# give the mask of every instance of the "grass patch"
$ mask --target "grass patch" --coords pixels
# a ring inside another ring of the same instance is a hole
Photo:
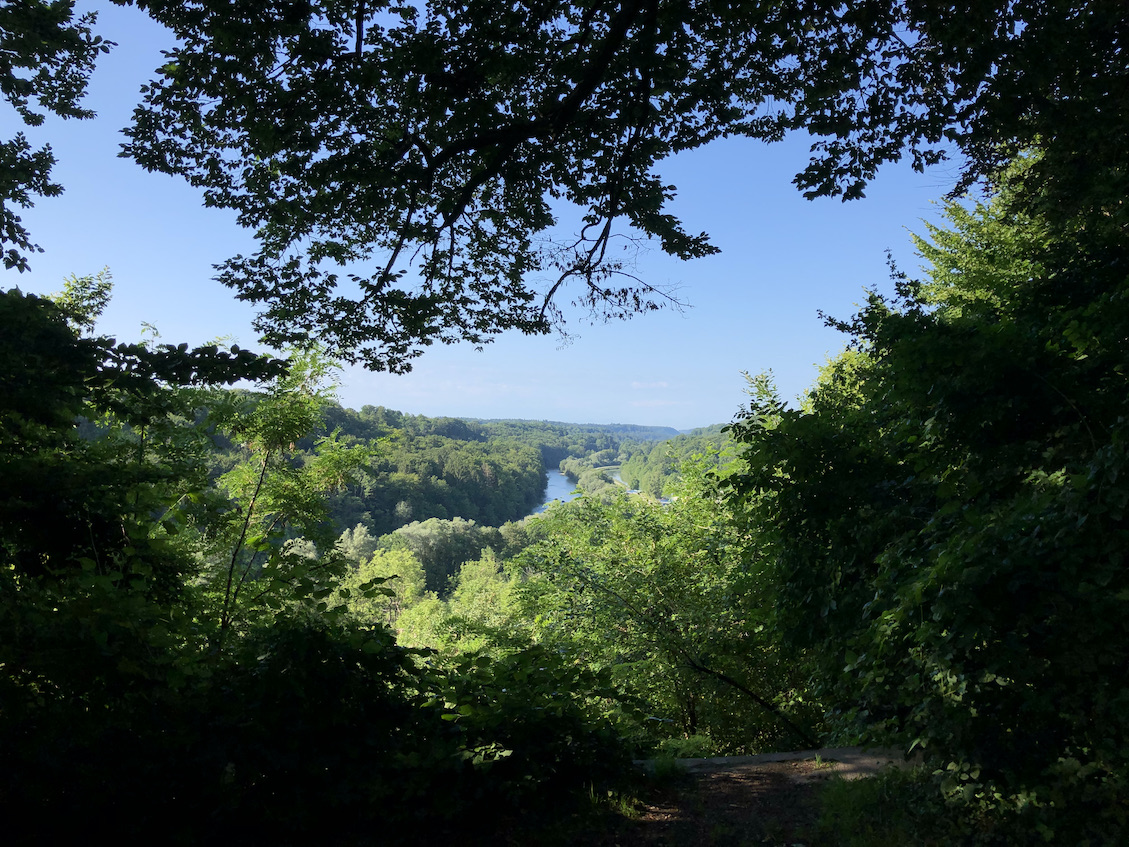
[[[904,847],[908,845],[937,846],[952,844],[942,833],[946,828],[939,814],[937,790],[928,773],[922,770],[907,770],[890,768],[871,778],[848,780],[833,778],[827,782],[820,794],[821,813],[818,825],[818,843],[830,847]]]
[[[1122,781],[1114,775],[1087,784],[1072,783],[1063,788],[1044,788],[1045,798],[1031,794],[1004,796],[988,785],[970,781],[963,791],[944,790],[943,775],[921,768],[913,770],[889,769],[872,778],[850,781],[834,778],[825,785],[819,797],[821,811],[816,842],[821,847],[882,847],[967,845],[971,847],[1043,847],[1047,844],[1065,844],[1094,847],[1129,843],[1129,800]]]

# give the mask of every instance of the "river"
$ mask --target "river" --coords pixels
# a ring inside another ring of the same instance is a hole
[[[557,500],[568,502],[577,496],[575,485],[567,476],[551,468],[547,474],[548,482],[543,497],[544,503],[535,509],[531,514],[537,514],[545,510],[549,503]]]

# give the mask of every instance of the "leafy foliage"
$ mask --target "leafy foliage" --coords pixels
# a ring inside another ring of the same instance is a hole
[[[39,127],[44,121],[46,111],[63,118],[92,119],[94,113],[80,105],[97,58],[115,45],[92,33],[97,17],[93,12],[75,18],[73,0],[11,0],[0,7],[0,93],[24,126]],[[63,187],[51,181],[50,172],[56,161],[49,144],[35,150],[23,132],[17,132],[12,138],[0,140],[0,246],[5,269],[28,270],[27,254],[40,251],[12,207],[31,208],[36,196],[58,196]]]
[[[757,540],[742,529],[718,498],[717,482],[700,465],[686,468],[687,478],[676,499],[666,508],[641,497],[584,498],[551,508],[538,520],[545,539],[522,553],[514,563],[527,575],[518,588],[523,613],[535,639],[582,658],[595,667],[609,668],[651,719],[653,740],[675,734],[709,734],[718,750],[759,749],[797,736],[803,744],[811,744],[811,734],[799,725],[810,718],[796,696],[795,681],[772,643],[760,636],[766,611]]]
[[[370,625],[381,625],[395,632],[398,619],[406,609],[419,603],[425,596],[425,577],[422,565],[411,553],[405,550],[380,551],[376,551],[341,581],[342,597],[352,615]],[[366,587],[375,581],[384,590],[366,597]]]
[[[383,544],[392,549],[407,550],[420,562],[426,575],[427,589],[446,597],[451,589],[450,582],[462,564],[478,558],[486,548],[500,548],[502,539],[498,528],[478,526],[475,522],[456,518],[449,521],[434,519],[408,524],[383,539]]]
[[[1126,78],[1123,15],[1097,0],[995,0],[989,3],[867,2],[850,7],[827,2],[714,4],[521,2],[501,12],[487,0],[434,0],[422,5],[389,0],[206,4],[145,0],[139,4],[180,38],[136,113],[126,151],[145,167],[184,176],[204,191],[207,204],[234,209],[259,240],[256,254],[229,259],[220,275],[243,298],[267,307],[258,325],[272,342],[289,342],[313,333],[372,368],[401,371],[430,343],[466,340],[480,345],[505,328],[542,333],[563,316],[556,299],[569,281],[580,283],[574,302],[605,316],[624,317],[664,305],[664,293],[632,276],[615,242],[654,239],[670,254],[687,259],[715,252],[705,233],[694,234],[665,209],[677,191],[655,171],[663,158],[733,133],[774,141],[796,127],[815,135],[812,162],[796,180],[809,195],[859,196],[880,165],[908,155],[919,170],[955,148],[966,156],[965,182],[994,171],[1016,151],[1041,139],[1061,139],[1038,172],[1054,197],[1068,200],[1078,179],[1116,210],[1125,180],[1118,141],[1127,134],[1123,109],[1104,107]],[[556,228],[560,200],[579,210],[579,235],[563,238]]]
[[[131,345],[79,335],[104,303],[106,278],[80,278],[56,305],[12,291],[0,297],[0,694],[0,742],[7,756],[0,801],[10,821],[62,827],[68,811],[89,826],[151,839],[176,808],[180,840],[283,840],[317,820],[331,839],[354,840],[380,823],[393,839],[447,837],[475,814],[546,808],[548,793],[603,779],[620,760],[607,723],[639,703],[695,740],[701,725],[725,749],[772,740],[807,718],[802,671],[840,729],[924,748],[945,802],[965,816],[953,831],[973,842],[1112,841],[1127,828],[1126,547],[1126,168],[1126,19],[1117,5],[1093,0],[705,4],[428,2],[137,2],[180,39],[137,111],[127,151],[146,167],[183,175],[257,234],[257,253],[227,261],[220,278],[265,309],[259,327],[275,342],[321,335],[338,351],[397,372],[434,341],[483,343],[505,328],[541,333],[560,320],[564,286],[579,281],[576,304],[619,318],[665,302],[608,251],[620,226],[684,259],[714,250],[665,211],[675,192],[655,171],[665,157],[731,133],[772,140],[797,127],[815,134],[814,159],[796,181],[810,195],[859,196],[879,165],[908,154],[919,169],[952,148],[965,156],[961,187],[987,177],[992,203],[948,209],[952,228],[919,245],[934,267],[925,285],[900,279],[895,299],[874,298],[845,328],[855,340],[799,410],[785,407],[762,379],[733,433],[745,449],[730,503],[703,473],[669,509],[617,498],[549,511],[547,529],[505,578],[475,544],[426,572],[433,589],[463,563],[448,603],[426,596],[396,618],[444,614],[453,639],[473,651],[449,659],[398,647],[383,627],[361,627],[330,605],[347,558],[332,547],[323,493],[347,482],[368,453],[340,436],[305,444],[323,405],[305,371],[234,349]],[[26,126],[45,116],[89,117],[79,104],[94,59],[108,48],[66,1],[17,0],[0,9],[0,89]],[[512,467],[490,464],[476,424],[443,419],[427,434],[443,462],[424,456],[387,507],[398,524],[423,516],[408,491],[450,475],[490,486]],[[22,270],[35,247],[12,209],[53,194],[52,155],[18,135],[0,146],[0,233],[6,266]],[[563,431],[539,450],[566,460],[584,438],[619,449],[610,433]],[[207,469],[216,423],[238,449],[215,486]],[[349,599],[382,604],[386,575],[359,573]],[[260,397],[201,391],[242,379],[275,383]],[[561,238],[556,200],[580,209],[580,234]],[[722,692],[751,699],[772,719],[752,720]],[[528,484],[537,455],[529,446],[511,451]],[[508,615],[515,591],[529,615],[523,631]],[[452,528],[418,524],[420,546]],[[522,498],[490,505],[494,521]]]
[[[1025,826],[1108,832],[1124,823],[1123,781],[1127,772],[1124,667],[1129,645],[1122,605],[1126,597],[1123,465],[1125,458],[1125,244],[1120,230],[1105,220],[1017,217],[1012,193],[1039,163],[1027,158],[991,205],[948,207],[953,229],[920,246],[933,265],[927,285],[900,281],[898,301],[876,298],[848,325],[857,348],[829,367],[803,410],[788,410],[766,395],[755,401],[733,431],[748,446],[740,489],[750,494],[756,519],[773,528],[778,620],[786,641],[805,649],[827,701],[837,703],[841,726],[920,748],[945,771],[944,789],[967,801],[1025,812],[1017,818]]]
[[[219,399],[209,410],[208,423],[219,428],[228,438],[242,443],[249,456],[218,479],[218,490],[211,498],[198,497],[201,507],[190,512],[201,533],[200,550],[208,564],[202,581],[204,590],[215,599],[219,620],[216,644],[220,649],[234,625],[248,623],[256,613],[271,614],[296,601],[312,601],[323,611],[344,566],[344,558],[331,554],[314,559],[287,543],[296,535],[329,551],[335,537],[324,496],[354,481],[361,467],[373,458],[370,446],[341,444],[336,433],[318,439],[316,448],[299,459],[293,452],[296,443],[319,425],[327,388],[323,384],[331,365],[312,352],[293,357],[287,375],[276,381],[264,395],[255,398],[234,394]]]
[[[26,833],[57,840],[121,838],[196,843],[285,843],[314,831],[325,843],[354,843],[378,828],[388,843],[430,843],[453,836],[487,839],[499,821],[580,802],[585,789],[609,787],[623,765],[623,752],[596,704],[606,699],[604,678],[534,648],[504,657],[447,661],[396,646],[390,630],[330,607],[347,560],[339,554],[320,555],[310,539],[333,542],[322,492],[346,479],[368,452],[324,438],[318,450],[298,457],[293,445],[322,420],[324,361],[307,356],[284,363],[237,351],[116,345],[109,339],[77,336],[101,303],[97,279],[76,280],[59,305],[12,291],[0,297],[0,315],[11,330],[0,341],[0,473],[0,744],[7,766],[0,780],[0,805],[15,843]],[[340,595],[383,615],[387,577],[377,567],[342,586]],[[220,430],[245,447],[244,459],[212,484],[207,461]],[[193,387],[266,376],[271,380],[261,394],[214,392]]]
[[[1112,215],[1123,223],[1125,110],[1113,106],[1126,79],[1124,15],[1104,0],[993,0],[987,3],[865,2],[849,9],[828,2],[715,4],[518,3],[502,14],[487,0],[259,2],[217,4],[138,0],[137,4],[180,41],[145,90],[128,135],[127,153],[147,168],[182,175],[204,191],[206,204],[233,209],[259,241],[255,255],[230,258],[219,276],[245,299],[266,306],[258,326],[274,344],[303,341],[312,335],[375,369],[403,370],[435,341],[484,343],[505,328],[541,333],[564,318],[558,299],[569,281],[580,282],[573,302],[606,317],[625,317],[675,301],[634,275],[614,243],[656,240],[670,254],[688,259],[715,251],[705,233],[694,234],[665,209],[677,191],[656,172],[663,158],[731,134],[776,141],[791,129],[804,129],[815,137],[812,161],[795,181],[809,195],[860,196],[880,165],[908,155],[918,170],[958,150],[965,163],[960,185],[997,174],[1020,150],[1055,139],[1030,172],[1030,193],[1045,196],[1044,212]],[[91,33],[92,17],[75,20],[69,0],[7,3],[0,24],[6,60],[3,92],[25,122],[39,123],[30,99],[63,116],[89,116],[77,105],[96,56],[110,46]],[[0,197],[19,206],[60,189],[49,181],[50,149],[35,152],[21,134],[2,148],[10,166]],[[4,257],[9,266],[26,267],[27,234],[5,206],[3,239],[17,245]],[[558,200],[579,211],[578,235],[560,235]]]
[[[205,385],[278,375],[285,363],[262,359],[244,350],[221,351],[214,347],[197,348],[116,344],[109,338],[77,338],[60,309],[48,301],[14,291],[0,296],[0,314],[7,329],[0,355],[0,452],[9,493],[0,512],[5,556],[20,572],[34,575],[76,570],[91,558],[100,571],[124,548],[149,543],[152,513],[162,514],[186,491],[205,483],[199,464],[205,447],[199,431],[187,431],[180,423],[194,413],[195,395],[170,391],[169,386]],[[80,415],[104,427],[104,437],[93,441],[82,438],[74,424]]]

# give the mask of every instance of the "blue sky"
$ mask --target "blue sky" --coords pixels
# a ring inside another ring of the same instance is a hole
[[[682,429],[728,421],[744,401],[742,371],[773,370],[782,395],[795,398],[813,381],[817,366],[843,347],[844,338],[821,324],[817,311],[848,318],[868,287],[890,290],[885,252],[889,249],[902,269],[915,274],[919,264],[908,235],[939,219],[938,201],[954,183],[957,169],[951,163],[917,175],[906,164],[886,167],[861,201],[804,200],[790,179],[807,161],[808,139],[797,136],[771,146],[742,139],[723,140],[667,161],[659,172],[680,191],[671,209],[691,232],[707,231],[722,254],[685,264],[653,249],[641,258],[638,271],[648,282],[675,287],[691,307],[681,314],[670,310],[604,326],[572,322],[573,339],[563,347],[559,337],[503,336],[480,352],[466,345],[431,348],[406,377],[345,369],[339,398],[346,406],[381,405],[416,414],[666,425]],[[203,208],[199,193],[181,180],[147,172],[116,154],[141,86],[159,64],[169,37],[137,10],[99,3],[99,33],[120,45],[99,63],[87,102],[99,118],[84,122],[51,120],[27,133],[33,143],[51,142],[59,161],[53,176],[67,189],[61,198],[42,199],[21,217],[45,253],[33,257],[30,273],[5,272],[4,285],[42,294],[58,290],[64,277],[109,267],[115,282],[114,299],[98,329],[124,341],[139,338],[142,321],[155,325],[166,342],[198,344],[223,336],[259,350],[251,324],[253,311],[212,279],[212,264],[254,247],[229,212]],[[561,220],[563,229],[574,230],[576,221]]]

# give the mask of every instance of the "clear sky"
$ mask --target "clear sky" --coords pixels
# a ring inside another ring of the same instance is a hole
[[[676,287],[690,309],[649,314],[621,324],[571,324],[575,337],[564,347],[558,337],[503,336],[480,352],[466,345],[431,348],[405,377],[347,368],[342,375],[341,401],[345,406],[380,405],[415,414],[665,425],[683,429],[728,421],[744,401],[742,372],[773,371],[782,395],[794,398],[813,382],[817,367],[843,347],[843,336],[824,326],[817,312],[848,318],[868,287],[891,290],[885,252],[890,249],[900,268],[914,275],[919,265],[908,233],[924,231],[922,220],[938,221],[940,199],[955,182],[956,166],[946,164],[920,175],[904,164],[886,167],[861,201],[804,200],[790,179],[807,161],[808,139],[798,136],[772,146],[741,139],[723,140],[667,161],[659,172],[680,191],[671,209],[691,232],[707,231],[722,254],[684,264],[655,249],[642,257],[638,271],[648,282]],[[250,308],[212,279],[212,264],[254,249],[250,236],[235,225],[233,213],[203,207],[199,193],[182,180],[147,172],[117,156],[120,133],[170,38],[139,11],[103,3],[78,4],[100,10],[99,33],[120,45],[99,62],[86,104],[99,113],[94,122],[48,120],[43,127],[25,130],[33,143],[51,142],[59,161],[53,176],[67,189],[61,198],[42,199],[21,217],[45,253],[32,257],[30,273],[4,272],[4,287],[40,293],[58,291],[66,275],[92,273],[108,265],[115,281],[114,299],[98,329],[121,340],[137,340],[143,321],[156,326],[165,342],[199,344],[223,336],[258,350]],[[15,117],[9,110],[2,121],[10,127]],[[575,221],[561,220],[562,228],[575,229]]]

